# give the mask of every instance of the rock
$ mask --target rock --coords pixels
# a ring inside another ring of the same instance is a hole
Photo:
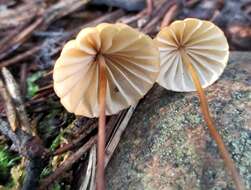
[[[145,6],[145,0],[93,0],[92,4],[105,4],[103,5],[118,7],[128,11],[137,11],[142,10]]]
[[[201,114],[198,99],[196,93],[176,93],[165,90],[156,84],[151,91],[141,102],[137,108],[123,136],[107,169],[107,189],[112,190],[197,190],[217,190],[235,190],[234,185],[232,180],[227,173],[222,160],[219,155],[216,145],[210,136]],[[247,189],[251,189],[251,56],[250,52],[232,52],[229,63],[222,77],[214,84],[206,90],[211,112],[215,120],[216,125],[237,166],[245,182]]]

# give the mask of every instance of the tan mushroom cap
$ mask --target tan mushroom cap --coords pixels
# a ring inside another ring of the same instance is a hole
[[[157,81],[160,85],[167,89],[175,91],[196,91],[195,87],[188,71],[182,60],[183,53],[186,53],[189,58],[191,63],[197,72],[202,86],[204,88],[212,84],[219,78],[227,64],[229,55],[229,46],[223,32],[214,24],[208,21],[203,21],[198,19],[188,18],[188,19],[173,22],[170,26],[164,28],[160,31],[155,40],[160,52],[160,66],[161,64],[160,74]]]
[[[75,40],[68,41],[64,47],[55,65],[53,75],[54,85],[54,89],[64,107],[70,112],[80,115],[90,117],[99,117],[98,97],[99,75],[98,57],[102,57],[105,62],[106,68],[107,83],[106,104],[106,115],[114,114],[134,104],[145,95],[147,91],[151,88],[157,77],[159,72],[159,52],[151,38],[128,26],[123,24],[110,24],[104,23],[94,27],[83,29],[77,36]]]

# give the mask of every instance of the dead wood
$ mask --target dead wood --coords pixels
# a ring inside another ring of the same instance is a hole
[[[2,73],[5,83],[1,78],[0,82],[1,88],[0,93],[2,97],[5,101],[6,110],[8,114],[7,115],[11,127],[5,122],[1,120],[1,124],[0,129],[1,133],[3,134],[12,141],[15,150],[28,159],[27,168],[25,177],[24,181],[23,190],[36,189],[39,181],[40,175],[44,166],[47,162],[48,155],[48,151],[43,147],[41,140],[37,136],[33,136],[31,132],[25,110],[20,95],[19,89],[17,84],[12,76],[9,71],[5,68],[2,69]]]

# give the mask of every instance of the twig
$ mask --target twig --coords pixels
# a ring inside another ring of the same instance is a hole
[[[106,167],[112,156],[119,142],[122,135],[122,134],[126,128],[127,125],[137,105],[133,106],[131,106],[129,110],[128,110],[126,114],[122,119],[122,121],[117,124],[115,131],[111,139],[106,148],[105,166]]]
[[[19,54],[16,56],[0,63],[0,68],[9,66],[24,60],[27,59],[35,54],[40,50],[41,50],[41,46],[37,46],[33,47],[32,49],[30,49],[23,53]]]
[[[7,69],[3,68],[2,73],[6,84],[6,88],[2,80],[1,80],[1,89],[0,93],[5,100],[9,99],[12,101],[5,101],[5,102],[8,113],[10,109],[14,112],[11,117],[7,114],[10,123],[15,123],[11,120],[18,121],[15,132],[10,129],[2,120],[1,123],[5,125],[0,125],[0,131],[10,139],[11,139],[15,147],[19,154],[25,156],[29,161],[26,168],[27,169],[26,174],[24,181],[24,185],[22,189],[25,190],[36,189],[39,178],[43,168],[47,161],[48,155],[48,151],[43,147],[42,143],[38,137],[32,135],[30,130],[26,130],[29,128],[29,125],[25,110],[21,99],[19,90],[18,86],[10,72]],[[22,126],[26,124],[28,126]]]
[[[21,97],[20,91],[18,85],[13,77],[9,71],[5,68],[3,68],[2,71],[2,75],[3,75],[5,80],[6,86],[10,95],[11,96],[13,101],[14,101],[15,107],[12,105],[14,107],[12,108],[17,110],[19,117],[21,126],[23,130],[29,133],[31,133],[31,132],[27,115],[26,114],[25,108],[22,100]]]
[[[85,133],[89,133],[87,132],[88,128],[93,127],[94,127],[93,124],[94,124],[98,121],[96,120],[98,119],[94,118],[91,119],[86,117],[80,116],[82,117],[77,117],[76,120],[75,120],[71,123],[79,129],[75,131],[74,131],[72,135],[73,135],[74,138],[78,138],[81,134]]]
[[[127,123],[133,108],[128,109],[130,110],[126,110],[122,111],[118,114],[110,117],[109,122],[108,120],[106,134],[107,134],[106,139],[107,144],[106,147],[106,151],[108,147],[108,151],[105,153],[110,152],[108,155],[110,160],[113,151],[109,151],[111,150],[111,146],[110,148],[107,146],[110,146],[109,139],[114,138],[110,136],[114,136],[118,137],[118,129],[117,131],[118,126],[122,126],[125,128],[126,123]],[[89,185],[89,190],[94,190],[96,187],[95,178],[96,172],[96,156],[95,156],[91,159],[93,159],[92,164],[91,180],[90,178],[88,182],[87,181],[85,177],[84,181],[80,187],[81,190],[86,190],[86,187],[85,189],[87,182]],[[105,160],[105,168],[107,165],[107,158]],[[114,148],[116,143],[112,142]],[[89,172],[86,171],[86,175],[88,174],[89,176]],[[116,142],[118,142],[118,140],[116,137]],[[127,115],[125,120],[125,115]],[[120,125],[122,121],[122,123],[124,124]],[[92,148],[93,148],[96,146],[94,145]],[[115,135],[111,134],[114,133],[115,133]],[[89,161],[90,163],[90,159],[89,157]],[[122,134],[121,130],[120,131]],[[105,155],[107,156],[107,154]],[[95,153],[96,155],[96,152]]]
[[[116,11],[107,14],[101,17],[79,27],[70,32],[66,35],[65,36],[63,41],[65,41],[69,39],[74,35],[79,32],[80,29],[82,28],[89,27],[95,25],[99,23],[106,22],[112,22],[123,16],[125,14],[124,11],[120,10],[116,10]],[[42,46],[36,46],[29,50],[14,57],[4,61],[0,62],[0,68],[4,67],[9,66],[27,59],[42,49]],[[1,55],[1,49],[4,49],[2,48],[0,48],[0,60],[7,56],[8,55],[18,47],[18,45],[14,45],[13,42],[11,42],[12,44],[8,43],[8,46],[4,48],[5,49],[9,48],[11,49],[9,51],[5,52]],[[57,53],[62,49],[60,48],[58,48],[57,52],[54,53]],[[25,42],[26,39],[23,39],[22,43]],[[12,49],[10,48],[12,46],[16,48]],[[15,34],[12,38],[17,34],[15,32]],[[61,44],[61,46],[62,48],[63,44]],[[54,19],[50,20],[53,21],[53,20]],[[8,42],[9,40],[6,41]]]
[[[80,142],[89,134],[95,129],[97,128],[97,124],[96,123],[89,126],[87,126],[87,130],[86,130],[75,140],[74,140],[70,143],[64,145],[58,149],[52,154],[54,155],[58,155],[68,151],[77,146],[79,143]]]
[[[96,164],[97,163],[92,162],[94,161],[93,157],[95,156],[96,158],[96,147],[97,146],[93,145],[90,151],[88,163],[85,176],[84,178],[84,182],[82,184],[80,188],[80,190],[87,190],[89,184],[91,180],[92,174],[92,169],[94,165],[94,169]]]
[[[49,85],[42,87],[37,91],[40,92],[50,89],[53,89],[53,84],[49,84]]]
[[[23,64],[21,67],[20,74],[20,80],[19,84],[20,86],[20,90],[22,97],[25,97],[26,93],[26,88],[27,72],[27,64]]]
[[[86,142],[82,147],[78,149],[78,151],[74,153],[60,166],[56,169],[54,173],[53,173],[41,182],[40,189],[43,189],[50,185],[53,181],[59,177],[60,175],[71,167],[73,163],[77,162],[87,150],[91,148],[95,143],[98,135],[94,135],[91,139]],[[65,152],[74,147],[94,129],[97,128],[97,124],[95,121],[94,124],[91,120],[90,125],[90,127],[85,127],[79,136],[76,140],[69,144],[68,144],[62,148],[59,148],[54,154],[54,155],[59,154]],[[106,127],[107,129],[107,134],[111,134],[113,130],[116,125],[115,121],[117,121],[124,112],[122,112],[118,115],[114,116],[112,116],[108,122]],[[96,161],[95,164],[93,165],[96,165]]]
[[[38,18],[37,20],[33,22],[30,26],[26,28],[22,31],[16,36],[8,43],[0,48],[0,60],[1,60],[11,53],[15,50],[29,38],[34,30],[40,25],[41,25],[44,20],[43,18]]]
[[[93,137],[86,143],[80,148],[79,149],[78,151],[74,153],[64,162],[49,176],[41,181],[41,185],[40,185],[39,189],[42,190],[49,186],[51,184],[64,172],[71,168],[71,166],[83,156],[92,146],[96,141],[97,137],[96,135]]]
[[[153,0],[147,0],[147,15],[151,15],[153,10],[153,5],[154,7],[153,3]]]
[[[142,11],[136,15],[134,19],[136,18],[139,21],[137,22],[138,28],[140,28],[144,27],[151,18],[153,15],[152,16],[153,11],[154,3],[153,5],[153,0],[146,0],[147,7]],[[133,21],[132,19],[131,21]]]
[[[28,39],[31,35],[33,31],[39,27],[45,29],[53,22],[58,19],[71,13],[82,6],[88,2],[88,0],[83,1],[75,0],[63,0],[65,1],[60,1],[46,10],[46,11],[43,9],[39,10],[37,14],[37,19],[30,26],[19,32],[19,34],[13,38],[12,39],[9,43],[6,43],[6,45],[0,47],[0,60],[1,60],[6,57],[15,50]]]
[[[48,26],[53,22],[65,16],[70,14],[80,8],[84,5],[90,1],[88,0],[81,0],[83,1],[75,0],[62,0],[48,8],[48,10],[46,10],[44,14],[46,19],[45,21],[45,25]],[[45,27],[44,25],[43,27]]]
[[[16,148],[17,150],[19,146],[20,148],[20,144],[21,144],[19,139],[16,134],[12,131],[8,123],[2,119],[0,117],[0,132],[7,137],[13,142],[15,150]]]
[[[92,173],[90,184],[90,190],[95,190],[96,186],[94,185],[96,185],[95,181],[96,173],[96,146],[95,144],[93,148],[95,149],[95,151],[93,157]]]
[[[177,11],[178,7],[178,6],[179,5],[175,4],[173,5],[172,5],[166,13],[163,20],[162,20],[161,24],[161,28],[162,28],[169,25]]]
[[[13,38],[21,32],[19,31],[25,30],[23,29],[27,26],[26,25],[22,25],[18,27],[14,30],[12,31],[10,31],[3,36],[7,36],[5,38],[1,39],[0,43],[0,47],[4,46],[12,40],[12,38]]]
[[[37,94],[32,97],[31,100],[36,100],[40,98],[47,97],[45,96],[53,92],[54,92],[53,89],[53,84],[49,84],[49,85],[42,87],[38,90]]]
[[[31,18],[34,18],[41,7],[41,3],[38,3],[38,1],[30,1],[30,3],[28,4],[21,4],[15,8],[8,9],[4,11],[1,10],[0,19],[0,30],[12,30],[20,26],[21,25],[25,25],[30,22]]]
[[[160,20],[161,19],[163,18],[167,10],[174,4],[175,4],[175,1],[171,0],[173,1],[164,1],[163,5],[157,10],[156,10],[152,20],[149,22],[148,23],[142,30],[144,33],[149,33],[153,31],[154,31],[154,28],[156,31],[156,26]]]
[[[113,22],[119,19],[120,18],[125,15],[125,12],[123,10],[119,9],[117,10],[112,12],[98,18],[92,21],[90,21],[90,22],[79,27],[70,32],[68,38],[66,39],[68,39],[75,35],[83,28],[94,26],[100,23],[105,22]]]
[[[17,128],[20,127],[19,120],[17,118],[16,111],[14,107],[13,103],[7,90],[4,85],[3,81],[1,79],[0,81],[0,86],[1,92],[0,90],[1,95],[5,102],[5,107],[6,113],[10,126],[13,131],[16,131]]]

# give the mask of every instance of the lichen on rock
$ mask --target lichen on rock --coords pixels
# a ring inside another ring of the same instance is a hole
[[[223,161],[220,157],[216,145],[210,136],[201,114],[198,99],[196,93],[178,93],[170,92],[156,85],[155,85],[149,94],[140,103],[133,116],[109,165],[107,172],[108,189],[134,190],[173,190],[179,189],[183,190],[190,189],[196,190],[204,189],[213,190],[234,189],[234,185],[225,168]],[[231,52],[229,64],[220,79],[210,87],[206,89],[210,110],[215,120],[216,126],[231,154],[245,182],[247,189],[251,189],[251,97],[251,58],[250,53]]]

